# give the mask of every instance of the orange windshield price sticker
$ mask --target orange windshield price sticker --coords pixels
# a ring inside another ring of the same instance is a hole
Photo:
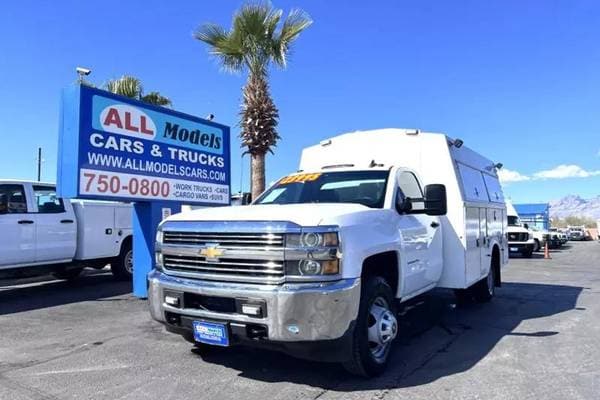
[[[321,173],[310,173],[308,174],[299,174],[287,176],[281,179],[279,183],[279,184],[302,183],[314,181],[318,179],[321,175]]]

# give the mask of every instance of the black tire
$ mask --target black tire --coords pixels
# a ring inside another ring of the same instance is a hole
[[[123,242],[119,256],[111,263],[111,271],[114,277],[119,280],[131,280],[133,275],[133,255],[132,244],[131,240],[127,240]]]
[[[398,331],[396,302],[392,291],[386,280],[378,276],[371,276],[362,281],[359,310],[353,333],[351,353],[352,359],[343,363],[344,368],[352,374],[367,377],[371,377],[379,375],[385,371],[394,339]],[[369,328],[377,330],[380,342],[385,340],[385,344],[378,344],[369,340]],[[379,314],[381,319],[374,318],[372,313],[382,309],[387,310]],[[385,326],[384,334],[380,329]],[[379,325],[379,329],[374,328]]]
[[[534,239],[534,247],[533,251],[536,252],[540,251],[541,247],[540,243],[538,239]]]
[[[458,305],[463,305],[471,303],[471,302],[473,298],[473,294],[471,290],[467,289],[454,289],[454,292],[456,300]]]
[[[491,301],[495,294],[496,269],[494,260],[492,260],[489,273],[484,279],[476,283],[472,288],[472,293],[476,301],[480,303],[485,303]]]
[[[51,274],[55,277],[55,278],[63,280],[72,281],[77,279],[80,275],[83,270],[83,268],[73,268],[75,269],[70,269],[62,271],[57,271]]]

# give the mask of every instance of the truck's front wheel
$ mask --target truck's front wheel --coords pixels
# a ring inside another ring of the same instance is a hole
[[[131,240],[128,240],[123,243],[119,256],[111,263],[111,271],[114,277],[120,280],[128,280],[132,279],[133,271],[133,253]]]
[[[354,328],[351,353],[352,359],[344,363],[345,369],[353,374],[368,377],[379,375],[385,370],[393,341],[397,334],[398,328],[396,316],[397,315],[394,298],[391,288],[383,278],[376,276],[366,278],[362,286],[358,317]]]

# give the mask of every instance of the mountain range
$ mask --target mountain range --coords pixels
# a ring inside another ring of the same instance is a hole
[[[577,195],[569,195],[557,200],[550,201],[550,213],[551,217],[557,217],[562,218],[570,216],[588,217],[596,220],[600,220],[600,195],[590,199],[584,199]]]

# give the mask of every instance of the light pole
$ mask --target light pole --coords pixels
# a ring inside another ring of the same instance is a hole
[[[37,164],[37,181],[40,182],[41,180],[41,164],[43,160],[42,159],[42,148],[40,147],[38,147]]]

